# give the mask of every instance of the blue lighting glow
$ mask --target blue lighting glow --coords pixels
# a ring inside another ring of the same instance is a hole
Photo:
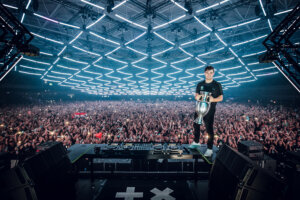
[[[104,7],[97,5],[86,0],[80,0],[83,2],[94,7],[99,8],[99,9],[104,10]]]
[[[72,27],[73,28],[80,29],[80,27],[65,23],[57,21],[58,20],[54,20],[49,18],[36,13],[32,13],[36,16],[52,22],[63,25],[64,26]]]
[[[133,25],[139,27],[143,29],[147,29],[147,27],[143,26],[132,21],[127,19],[124,17],[117,14],[115,16]]]
[[[229,0],[224,0],[218,3],[216,3],[207,7],[205,7],[196,11],[196,13],[199,13],[210,9],[221,5],[227,2],[229,2]]]
[[[193,95],[196,83],[205,79],[203,69],[208,65],[214,66],[216,70],[215,79],[224,85],[224,90],[240,86],[250,82],[254,82],[262,77],[275,75],[279,73],[284,74],[277,65],[262,64],[258,62],[258,57],[266,51],[262,42],[278,24],[285,13],[291,12],[292,5],[286,5],[284,10],[277,12],[270,11],[269,6],[278,3],[259,0],[252,3],[245,15],[237,14],[243,9],[228,9],[234,2],[227,0],[223,0],[192,5],[192,11],[183,1],[169,0],[167,8],[145,13],[144,9],[127,0],[116,1],[110,11],[102,1],[83,0],[71,2],[79,8],[88,10],[79,18],[70,12],[61,13],[57,11],[50,13],[43,9],[34,10],[31,0],[26,0],[23,8],[17,7],[11,1],[6,0],[4,5],[17,15],[18,19],[25,22],[30,32],[35,36],[31,43],[41,49],[40,56],[32,58],[25,56],[14,69],[25,75],[34,75],[46,82],[52,82],[59,86],[74,90],[96,95]],[[259,8],[260,14],[254,7]],[[141,1],[141,5],[146,3]],[[223,7],[226,11],[222,12]],[[50,2],[54,4],[58,2]]]
[[[218,31],[222,31],[235,28],[249,24],[255,22],[259,21],[261,18],[256,18],[256,19],[245,22],[235,25],[219,29],[218,30]]]
[[[38,37],[52,42],[55,43],[59,44],[64,45],[64,43],[53,39],[51,39],[47,37],[42,36],[38,34],[31,32],[33,35]]]
[[[237,43],[236,43],[231,46],[237,46],[245,44],[251,42],[261,39],[267,37],[267,33],[266,35],[260,36],[249,40]]]
[[[153,29],[157,29],[168,25],[173,23],[181,19],[186,17],[186,15],[182,15],[168,22],[154,27]]]
[[[6,4],[4,4],[2,5],[9,8],[16,9],[17,11],[18,8],[17,7]]]

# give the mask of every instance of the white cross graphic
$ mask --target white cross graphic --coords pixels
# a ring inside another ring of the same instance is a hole
[[[124,200],[134,200],[134,198],[143,198],[143,192],[134,192],[135,188],[136,187],[127,187],[126,190],[126,192],[117,192],[115,197],[118,198],[124,198]]]
[[[173,190],[167,187],[165,190],[161,191],[159,189],[155,188],[150,191],[156,195],[150,199],[153,200],[175,200],[175,198],[169,195],[169,194],[173,192]]]

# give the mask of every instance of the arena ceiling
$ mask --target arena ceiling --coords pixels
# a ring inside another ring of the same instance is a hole
[[[225,90],[262,79],[266,76],[271,76],[279,73],[276,67],[271,63],[262,64],[258,63],[258,56],[267,51],[261,43],[290,11],[297,4],[296,0],[166,0],[47,0],[2,0],[1,2],[20,20],[35,37],[31,43],[40,49],[40,56],[32,57],[24,56],[17,66],[15,70],[25,76],[31,76],[41,79],[41,84],[52,84],[91,94],[106,95],[189,95],[194,92],[196,83],[204,79],[204,67],[211,64],[216,68],[215,79],[220,82]],[[296,43],[300,39],[295,37]]]

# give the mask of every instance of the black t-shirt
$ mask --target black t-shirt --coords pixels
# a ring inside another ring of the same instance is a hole
[[[205,80],[198,83],[196,89],[196,93],[200,94],[200,91],[204,91],[212,93],[212,97],[215,98],[220,97],[218,96],[223,95],[223,92],[222,87],[220,83],[214,80],[210,83],[206,83]],[[212,102],[211,104],[211,108],[212,110],[216,108],[216,106],[217,102]]]

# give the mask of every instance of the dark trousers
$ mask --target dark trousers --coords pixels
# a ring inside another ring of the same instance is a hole
[[[211,109],[203,118],[204,123],[206,128],[207,133],[208,131],[208,136],[209,136],[207,145],[209,149],[212,149],[213,145],[214,135],[213,127],[214,119],[215,109]],[[200,133],[200,125],[194,122],[193,124],[194,130],[194,141],[197,143],[199,143]],[[196,119],[197,115],[195,112],[194,119]]]

